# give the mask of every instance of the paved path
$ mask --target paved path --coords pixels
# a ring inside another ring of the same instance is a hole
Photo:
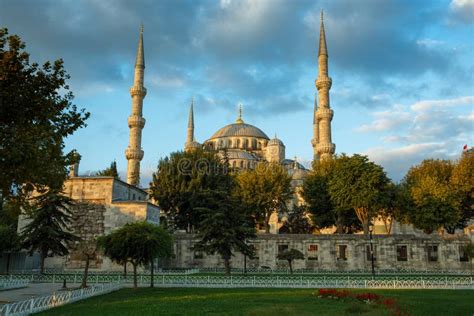
[[[61,290],[63,284],[55,283],[57,284],[45,283],[31,283],[25,288],[16,289],[0,291],[0,305],[28,299],[35,297],[48,295],[54,292]],[[76,288],[80,286],[80,284],[69,283],[68,286],[70,288]]]

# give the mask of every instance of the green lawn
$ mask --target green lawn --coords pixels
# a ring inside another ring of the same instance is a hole
[[[314,294],[318,290],[304,289],[212,289],[190,288],[141,288],[136,290],[128,288],[106,295],[97,297],[49,310],[38,315],[144,315],[295,315],[389,315],[384,307],[377,305],[370,305],[351,299],[338,300],[317,298]],[[466,290],[362,290],[357,292],[370,292],[396,299],[404,309],[410,310],[410,315],[474,315],[474,291]]]

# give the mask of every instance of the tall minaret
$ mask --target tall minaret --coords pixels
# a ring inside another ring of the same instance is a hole
[[[187,136],[185,146],[185,151],[189,151],[193,149],[193,143],[195,142],[194,131],[194,116],[193,109],[194,101],[192,98],[189,113],[188,123],[187,130]]]
[[[132,99],[132,113],[128,119],[128,125],[130,129],[129,145],[125,152],[126,158],[128,160],[127,173],[127,183],[136,186],[138,186],[140,182],[140,162],[144,156],[144,152],[141,147],[142,130],[145,124],[145,120],[142,116],[143,100],[146,95],[146,89],[144,86],[144,74],[145,64],[143,42],[143,24],[141,27],[136,60],[134,78],[134,85],[130,88],[130,92]]]
[[[331,158],[335,151],[335,145],[332,141],[331,132],[331,123],[333,116],[333,110],[330,108],[329,93],[332,83],[331,79],[328,75],[328,57],[323,19],[323,13],[321,10],[320,38],[319,42],[318,63],[318,76],[315,82],[316,87],[318,91],[318,101],[319,105],[315,115],[315,124],[313,144],[315,150],[316,158],[322,160],[326,160]]]

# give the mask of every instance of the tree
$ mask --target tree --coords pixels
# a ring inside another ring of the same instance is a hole
[[[226,185],[229,180],[227,165],[223,163],[216,153],[202,150],[197,150],[190,152],[176,152],[158,162],[158,170],[153,175],[153,180],[150,185],[151,195],[158,203],[167,216],[167,223],[174,228],[183,229],[190,233],[197,229],[197,226],[201,220],[197,209],[204,206],[199,198],[202,193],[207,190],[214,190]]]
[[[304,255],[299,250],[293,249],[289,249],[291,250],[286,250],[279,254],[278,254],[277,258],[280,260],[287,260],[289,265],[291,275],[292,273],[293,275],[292,263],[294,260],[303,259],[304,259]]]
[[[269,221],[272,214],[286,208],[286,204],[292,197],[291,178],[288,174],[285,168],[278,164],[274,163],[265,164],[265,162],[257,165],[256,169],[242,172],[237,175],[237,179],[238,185],[237,190],[237,194],[239,198],[245,205],[248,209],[252,210],[253,214],[257,221],[263,222],[267,234],[270,230]]]
[[[406,195],[401,186],[390,182],[387,188],[386,194],[382,195],[382,199],[380,204],[380,208],[378,214],[383,222],[386,230],[387,234],[390,235],[392,230],[393,221],[396,220],[399,222],[407,222],[406,217],[406,212],[407,206],[406,199]]]
[[[213,254],[218,253],[224,261],[226,275],[230,275],[231,270],[230,261],[235,251],[239,251],[245,256],[253,257],[254,253],[254,247],[246,243],[250,239],[255,238],[255,224],[251,217],[246,212],[239,200],[233,196],[229,190],[217,190],[204,192],[201,197],[205,202],[206,207],[201,208],[202,218],[197,236],[199,240],[194,247],[195,250],[204,251],[209,254]]]
[[[452,188],[458,195],[460,199],[461,214],[461,218],[456,227],[459,228],[463,228],[466,226],[470,219],[474,218],[474,151],[469,151],[463,153],[460,159],[456,163],[452,171],[450,182]]]
[[[302,196],[308,209],[311,214],[311,218],[314,225],[317,229],[329,228],[335,226],[337,234],[348,233],[353,233],[360,230],[362,227],[357,217],[351,208],[339,208],[333,202],[329,193],[329,181],[332,175],[337,157],[333,159],[325,161],[320,161],[313,163],[313,169],[305,179],[303,185]]]
[[[446,160],[438,160],[428,159],[417,165],[410,168],[402,182],[402,186],[407,190],[409,197],[407,205],[409,209],[407,216],[410,222],[417,228],[421,229],[428,234],[440,228],[444,227],[455,226],[458,222],[460,218],[460,200],[457,192],[451,188],[450,182],[453,166],[451,162]]]
[[[285,234],[311,234],[315,228],[311,224],[307,215],[305,208],[296,205],[293,209],[288,212],[287,220],[283,224],[278,233]]]
[[[136,222],[134,223],[129,223],[107,235],[100,238],[99,243],[105,255],[115,262],[122,264],[129,262],[132,264],[134,277],[134,288],[137,288],[137,268],[142,265],[151,264],[152,274],[151,286],[153,286],[153,261],[158,257],[166,258],[172,256],[172,245],[171,236],[161,227],[145,222]]]
[[[368,234],[369,224],[372,219],[380,209],[387,192],[387,187],[390,181],[387,176],[382,167],[368,160],[366,156],[356,154],[350,157],[343,155],[336,159],[328,184],[328,188],[332,203],[339,209],[353,209],[362,225],[366,235]]]
[[[97,176],[106,176],[113,177],[117,179],[121,179],[120,178],[118,174],[116,161],[114,160],[109,167],[96,173]]]
[[[99,249],[99,246],[97,242],[97,238],[89,238],[81,241],[78,246],[78,250],[84,258],[85,262],[84,272],[81,284],[81,288],[86,288],[87,286],[87,282],[90,263],[90,259],[91,260],[97,256],[97,253]]]
[[[60,190],[67,174],[67,167],[70,163],[72,153],[63,153],[64,145],[64,139],[72,134],[78,129],[85,126],[85,121],[90,115],[83,109],[79,110],[72,102],[74,96],[66,82],[70,77],[64,69],[62,60],[47,62],[41,67],[37,64],[29,62],[29,55],[25,50],[25,45],[17,35],[9,36],[7,28],[1,28],[0,33],[0,168],[0,214],[5,202],[21,196],[18,201],[26,203],[25,197],[34,190],[40,191],[46,188],[53,190]]]
[[[33,208],[26,215],[26,220],[30,222],[23,228],[21,234],[22,242],[22,246],[27,249],[30,255],[35,251],[39,251],[40,255],[40,272],[44,274],[44,262],[46,257],[57,255],[63,256],[69,254],[67,243],[79,240],[79,238],[70,233],[71,215],[70,207],[74,204],[69,198],[61,194],[58,191],[50,190],[43,194],[34,198]]]
[[[9,273],[11,254],[19,249],[19,237],[14,228],[9,226],[0,224],[0,254],[5,253],[7,254],[6,271],[7,275]]]

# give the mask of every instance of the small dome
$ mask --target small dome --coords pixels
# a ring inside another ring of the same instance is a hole
[[[190,149],[195,149],[202,148],[202,145],[199,143],[195,141],[190,142],[185,144],[185,148]]]
[[[267,139],[268,140],[269,138],[263,131],[256,127],[252,125],[244,123],[233,123],[235,124],[230,124],[218,130],[210,139],[225,137],[241,136]]]
[[[275,137],[276,138],[271,139],[268,143],[267,146],[284,146],[283,142],[279,139]]]

